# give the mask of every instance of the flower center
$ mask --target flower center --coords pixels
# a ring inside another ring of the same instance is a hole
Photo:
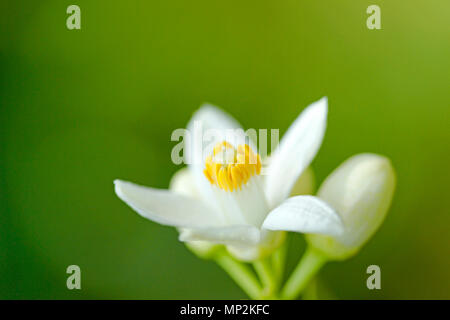
[[[224,141],[217,144],[214,148],[212,154],[206,158],[204,173],[211,184],[215,185],[224,190],[232,192],[235,190],[240,189],[247,183],[252,176],[260,174],[261,168],[261,160],[259,155],[254,153],[250,147],[247,144],[239,145],[235,148],[229,143]]]

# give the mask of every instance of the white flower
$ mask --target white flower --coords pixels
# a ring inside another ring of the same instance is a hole
[[[383,221],[389,208],[394,192],[396,181],[395,173],[390,161],[385,157],[374,154],[359,154],[348,159],[329,175],[318,191],[318,197],[325,201],[339,213],[345,225],[345,232],[338,236],[307,235],[307,239],[310,245],[325,254],[329,259],[340,260],[345,259],[355,254],[366,243],[379,227]]]
[[[275,231],[289,231],[337,236],[343,232],[343,226],[340,218],[334,209],[321,199],[311,196],[300,196],[288,197],[297,180],[313,159],[321,145],[326,126],[327,108],[327,99],[323,98],[305,109],[289,128],[272,157],[265,176],[260,175],[261,167],[261,159],[252,143],[242,143],[245,139],[243,129],[230,138],[228,129],[240,129],[238,122],[219,109],[212,106],[203,106],[193,116],[188,125],[188,129],[192,136],[187,142],[185,151],[193,157],[186,172],[173,182],[179,186],[171,186],[178,192],[150,188],[115,179],[115,190],[117,195],[142,216],[158,223],[176,227],[180,230],[180,240],[190,242],[200,241],[227,245],[229,251],[242,260],[253,260],[269,252],[282,241],[284,233]],[[198,130],[199,122],[203,129],[214,129],[213,143],[206,145],[203,136],[203,130]]]

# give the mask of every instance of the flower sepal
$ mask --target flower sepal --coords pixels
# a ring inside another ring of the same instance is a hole
[[[218,253],[224,250],[224,246],[205,241],[193,241],[189,242],[185,242],[186,247],[193,253],[198,257],[202,259],[209,260],[214,259]]]
[[[261,237],[263,237],[263,240],[260,244],[248,246],[234,246],[230,245],[226,246],[227,250],[235,259],[246,262],[252,262],[269,257],[275,251],[286,241],[286,232],[282,231],[273,231],[263,230],[261,233]]]

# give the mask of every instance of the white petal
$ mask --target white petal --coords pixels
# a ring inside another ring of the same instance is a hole
[[[395,172],[389,159],[375,154],[358,154],[348,159],[330,174],[322,184],[318,192],[318,196],[331,205],[338,211],[345,225],[345,232],[341,235],[333,238],[314,235],[310,235],[306,238],[310,244],[332,257],[338,259],[346,258],[355,253],[365,244],[381,225],[388,211],[394,193],[396,181]]]
[[[203,173],[204,167],[204,161],[207,155],[211,153],[214,146],[219,142],[226,140],[233,144],[236,140],[245,141],[245,135],[241,134],[244,132],[240,124],[232,117],[220,109],[209,104],[205,104],[198,110],[194,113],[188,124],[187,129],[190,134],[190,139],[186,139],[186,150],[188,157],[189,167],[193,174],[195,182],[199,190],[203,195],[206,201],[210,201],[213,197],[209,182]],[[211,202],[210,203],[213,207],[215,204]]]
[[[178,170],[172,177],[169,186],[169,190],[179,194],[194,198],[200,199],[200,196],[198,192],[197,187],[194,180],[192,172],[186,167]]]
[[[222,212],[227,225],[252,225],[255,227],[260,228],[269,210],[265,197],[263,189],[263,184],[260,176],[253,176],[249,181],[238,190],[231,192],[222,189],[216,186],[212,187],[214,198],[213,198],[220,212]]]
[[[303,171],[311,162],[320,148],[324,135],[326,127],[327,109],[327,98],[325,97],[320,100],[312,104],[303,111],[290,127],[282,139],[279,146],[275,151],[267,170],[266,185],[266,193],[271,207],[273,208],[278,205],[288,197],[293,186]]]
[[[222,225],[219,215],[212,209],[205,204],[198,200],[174,193],[167,190],[155,189],[138,185],[133,183],[119,180],[114,180],[115,190],[118,197],[121,199],[142,216],[158,223],[165,225],[180,227],[216,227]]]
[[[295,196],[284,201],[281,205],[270,212],[263,224],[263,228],[271,230],[281,230],[308,233],[314,233],[330,235],[340,235],[343,231],[343,224],[337,212],[326,203],[318,198],[311,196]]]
[[[180,232],[179,241],[206,241],[223,244],[234,245],[246,245],[259,244],[261,237],[259,228],[247,225],[235,225],[237,226],[232,226],[212,228],[184,229]]]
[[[210,104],[203,104],[193,115],[190,120],[188,124],[188,128],[192,126],[195,121],[201,121],[205,129],[211,128],[216,129],[231,129],[242,128],[239,122],[230,115],[221,109],[217,107]]]

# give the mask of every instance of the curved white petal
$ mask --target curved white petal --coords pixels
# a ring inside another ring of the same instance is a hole
[[[192,172],[186,167],[180,169],[173,175],[169,184],[169,190],[179,194],[198,199],[202,199],[201,198],[198,192],[197,187],[194,180]]]
[[[320,148],[324,135],[326,127],[327,109],[327,98],[325,97],[320,100],[312,104],[303,111],[290,127],[282,139],[279,146],[275,151],[267,170],[266,185],[266,192],[269,203],[272,208],[278,205],[288,197],[293,186],[303,171],[311,162]]]
[[[118,197],[121,199],[142,216],[158,223],[165,225],[180,227],[215,227],[223,225],[220,217],[216,212],[201,201],[171,192],[167,190],[155,189],[120,180],[114,180],[115,190]]]
[[[236,226],[231,226],[210,228],[182,229],[179,238],[180,241],[206,241],[223,244],[232,245],[254,245],[259,243],[261,239],[260,229],[249,225],[234,225]]]
[[[337,212],[321,199],[313,196],[296,196],[286,200],[279,206],[270,212],[263,224],[263,228],[271,230],[281,230],[308,233],[314,233],[330,235],[339,235],[343,233],[343,224]]]
[[[345,231],[342,235],[335,237],[327,237],[316,235],[308,235],[307,240],[313,246],[334,259],[344,259],[356,253],[373,235],[378,229],[384,220],[389,209],[394,194],[396,182],[396,174],[391,162],[388,158],[380,155],[367,153],[355,155],[344,162],[328,176],[322,184],[318,192],[318,196],[331,205],[338,211],[345,225]]]
[[[231,116],[222,110],[209,104],[205,104],[198,110],[194,113],[187,126],[187,129],[190,134],[190,138],[185,140],[186,151],[188,156],[188,161],[189,167],[192,172],[199,191],[203,195],[205,200],[213,206],[215,205],[211,200],[213,197],[209,182],[204,175],[203,171],[205,167],[204,162],[207,155],[211,154],[213,147],[219,142],[226,140],[233,144],[245,142],[245,134],[240,124]]]

